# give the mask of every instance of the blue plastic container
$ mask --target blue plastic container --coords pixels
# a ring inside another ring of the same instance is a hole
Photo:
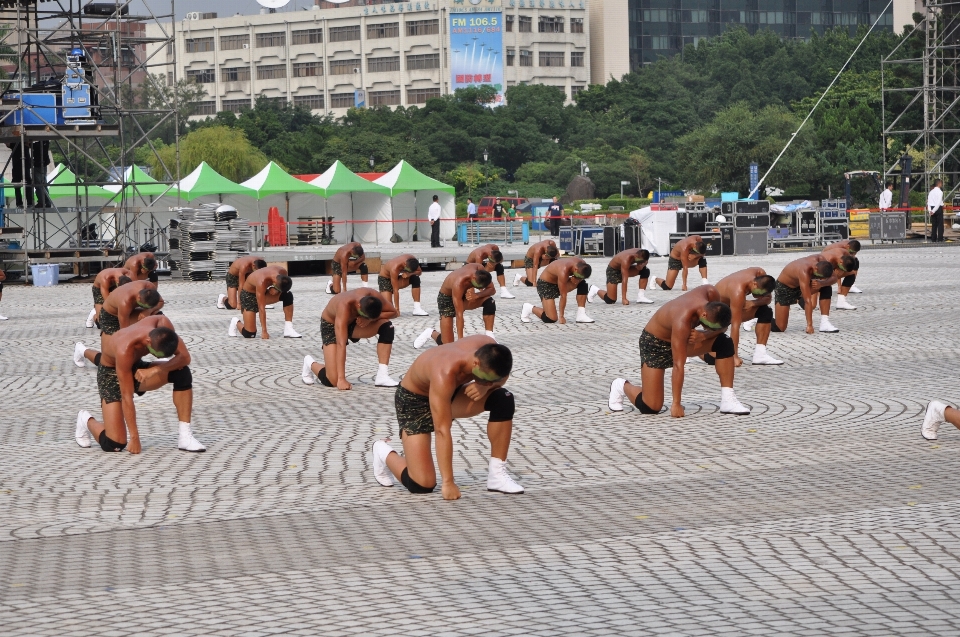
[[[59,279],[59,264],[42,264],[38,265],[31,265],[31,273],[34,287],[45,287],[58,285]]]

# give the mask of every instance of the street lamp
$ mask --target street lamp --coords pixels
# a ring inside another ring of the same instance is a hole
[[[584,176],[590,172],[589,166],[585,162],[581,161],[580,164],[581,172],[581,176]]]
[[[373,168],[375,164],[375,159],[374,155],[371,154],[368,160],[370,168],[373,169]]]
[[[628,181],[621,181],[620,184],[620,198],[623,199],[623,187],[626,186],[630,186],[632,182]]]
[[[484,149],[483,154],[483,158],[485,164],[488,160],[488,150],[486,149]]]

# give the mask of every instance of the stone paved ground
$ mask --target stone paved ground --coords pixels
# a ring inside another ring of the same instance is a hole
[[[960,634],[960,504],[954,481],[960,470],[960,432],[948,427],[934,444],[919,438],[921,413],[929,398],[960,399],[956,384],[960,249],[865,250],[856,312],[833,312],[840,334],[803,335],[801,313],[793,311],[790,332],[772,335],[770,352],[788,362],[781,368],[742,368],[735,389],[754,414],[741,418],[719,414],[717,376],[704,364],[688,365],[684,420],[606,412],[606,395],[612,377],[638,375],[637,337],[653,307],[590,305],[596,325],[521,324],[518,310],[535,292],[521,287],[516,301],[498,300],[497,336],[516,353],[511,383],[519,402],[510,466],[528,492],[519,497],[485,491],[486,443],[483,419],[457,422],[455,469],[465,497],[455,503],[376,486],[367,453],[372,439],[395,432],[392,391],[373,387],[375,345],[351,345],[348,369],[355,390],[345,393],[300,383],[301,356],[319,353],[319,311],[326,301],[321,278],[295,279],[299,341],[227,339],[227,312],[213,308],[219,284],[161,282],[167,313],[191,346],[196,391],[195,432],[210,450],[197,456],[176,451],[176,419],[167,390],[138,399],[144,447],[142,456],[79,449],[71,437],[79,407],[99,413],[94,368],[77,369],[69,359],[75,340],[95,338],[83,325],[90,297],[87,284],[38,289],[9,286],[0,308],[11,320],[0,324],[0,381],[7,397],[0,419],[0,630],[5,635],[645,635],[899,635]],[[434,319],[439,272],[425,275],[425,304],[434,318],[401,317],[392,370],[401,374],[416,355],[409,342]],[[711,279],[759,263],[775,274],[794,254],[711,260]],[[741,356],[750,357],[754,336],[744,336]],[[653,292],[658,304],[678,293]],[[269,315],[280,335],[280,309]],[[480,315],[470,317],[470,330],[480,329]]]

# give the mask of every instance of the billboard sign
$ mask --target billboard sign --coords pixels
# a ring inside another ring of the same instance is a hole
[[[450,13],[450,56],[451,86],[453,90],[484,85],[492,85],[498,91],[492,106],[504,104],[503,53],[502,32],[503,16],[502,12],[482,12],[478,13]]]

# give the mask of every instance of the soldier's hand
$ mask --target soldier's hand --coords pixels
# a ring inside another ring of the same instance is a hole
[[[623,298],[622,300],[622,304],[625,305],[625,306],[630,304],[627,298]]]
[[[136,370],[134,375],[137,382],[141,384],[150,378],[150,377],[157,372],[150,373],[150,368]]]
[[[735,367],[741,367],[743,363],[743,360],[737,355],[735,355],[734,358]]]
[[[473,288],[466,290],[464,297],[466,301],[471,302],[476,298],[476,292]]]
[[[461,493],[459,488],[456,484],[452,483],[446,483],[442,485],[442,496],[444,500],[455,500],[461,498]]]
[[[265,340],[269,340],[270,337],[266,329],[263,329],[262,334],[262,339]]]
[[[566,320],[564,316],[560,316],[557,322],[560,324],[566,324]]]
[[[142,450],[141,443],[138,436],[132,436],[126,449],[132,454],[140,454]]]
[[[812,280],[810,286],[811,284],[811,290],[816,292],[820,290],[821,286],[821,285],[820,281],[816,280]]]
[[[483,398],[486,392],[483,391],[476,382],[471,382],[464,388],[464,394],[472,401],[476,402]]]
[[[808,334],[814,334],[814,329],[812,325],[807,325],[805,332]]]
[[[352,389],[352,385],[344,378],[340,378],[337,383],[337,390],[348,390]]]
[[[678,403],[673,403],[671,407],[670,414],[671,412],[671,417],[676,418],[681,418],[685,416],[685,412],[682,404]]]

